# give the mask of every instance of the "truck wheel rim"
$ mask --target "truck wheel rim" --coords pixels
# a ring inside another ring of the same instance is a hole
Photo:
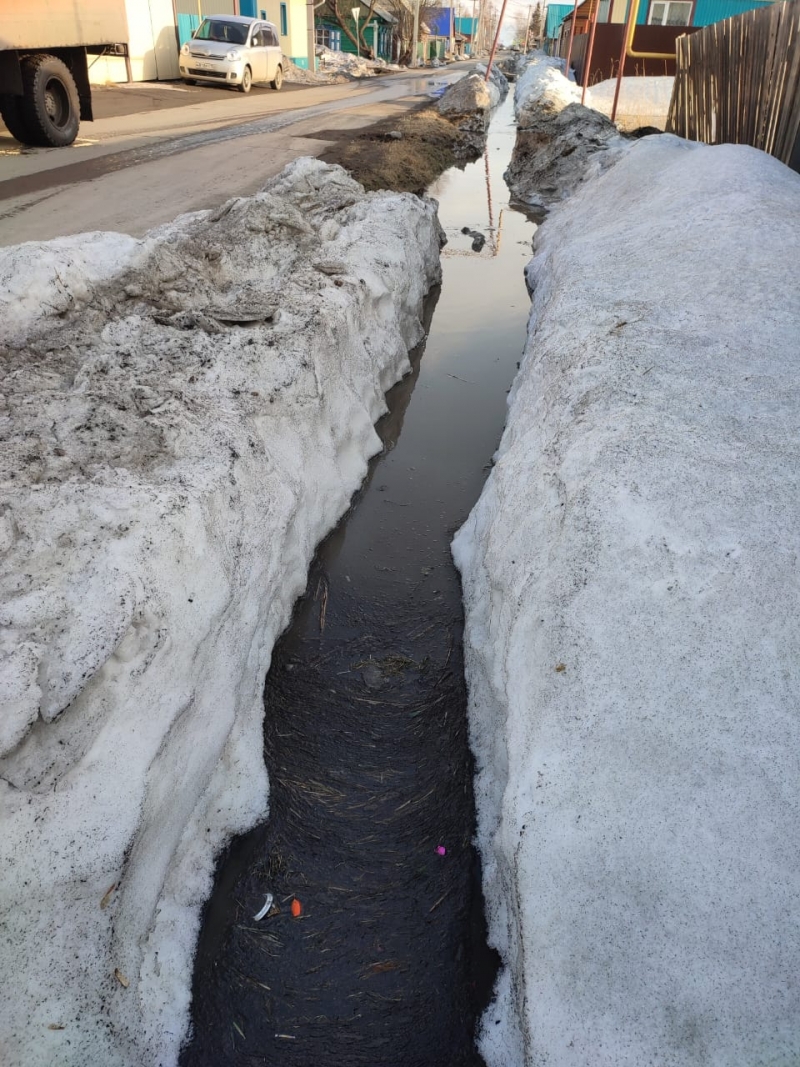
[[[70,114],[69,99],[64,85],[59,79],[50,78],[45,86],[44,97],[45,110],[49,119],[54,126],[61,128],[67,123]]]

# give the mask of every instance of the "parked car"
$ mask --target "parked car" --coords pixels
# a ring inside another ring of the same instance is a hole
[[[189,41],[181,48],[179,65],[182,79],[189,85],[201,82],[234,86],[244,93],[249,92],[252,84],[269,84],[274,90],[280,90],[283,80],[283,59],[276,26],[272,23],[245,17],[221,15],[205,17]]]

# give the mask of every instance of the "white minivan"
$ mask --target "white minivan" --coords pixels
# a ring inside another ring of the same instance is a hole
[[[189,85],[201,82],[234,86],[244,93],[249,92],[252,84],[270,84],[273,89],[280,90],[283,79],[283,59],[276,26],[272,23],[245,17],[222,15],[206,17],[180,52],[180,76]]]

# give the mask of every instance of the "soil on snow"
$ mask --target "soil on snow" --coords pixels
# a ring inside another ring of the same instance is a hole
[[[435,103],[426,102],[399,117],[392,116],[371,126],[354,136],[352,131],[328,131],[315,135],[335,142],[333,146],[319,157],[326,162],[342,165],[369,191],[384,189],[407,191],[422,195],[433,181],[445,170],[464,161],[456,158],[455,151],[460,135],[454,125],[438,113]]]

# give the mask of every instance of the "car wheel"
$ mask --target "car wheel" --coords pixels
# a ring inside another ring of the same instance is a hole
[[[70,72],[64,63],[53,56],[41,54],[27,57],[21,62],[21,69],[24,93],[22,99],[22,114],[27,129],[28,143],[40,146],[62,147],[71,144],[77,135],[80,118],[79,102],[77,88]]]
[[[185,85],[190,86],[196,86],[197,83],[195,79],[185,78],[183,80]]]
[[[22,109],[22,98],[9,94],[0,94],[0,115],[10,134],[18,141],[24,144],[30,142],[29,134]]]
[[[239,86],[239,91],[246,94],[250,91],[252,84],[252,73],[250,67],[245,67],[243,73],[241,82]]]
[[[272,89],[277,91],[281,89],[283,82],[283,74],[282,67],[279,65],[276,70],[275,78],[270,83]]]

